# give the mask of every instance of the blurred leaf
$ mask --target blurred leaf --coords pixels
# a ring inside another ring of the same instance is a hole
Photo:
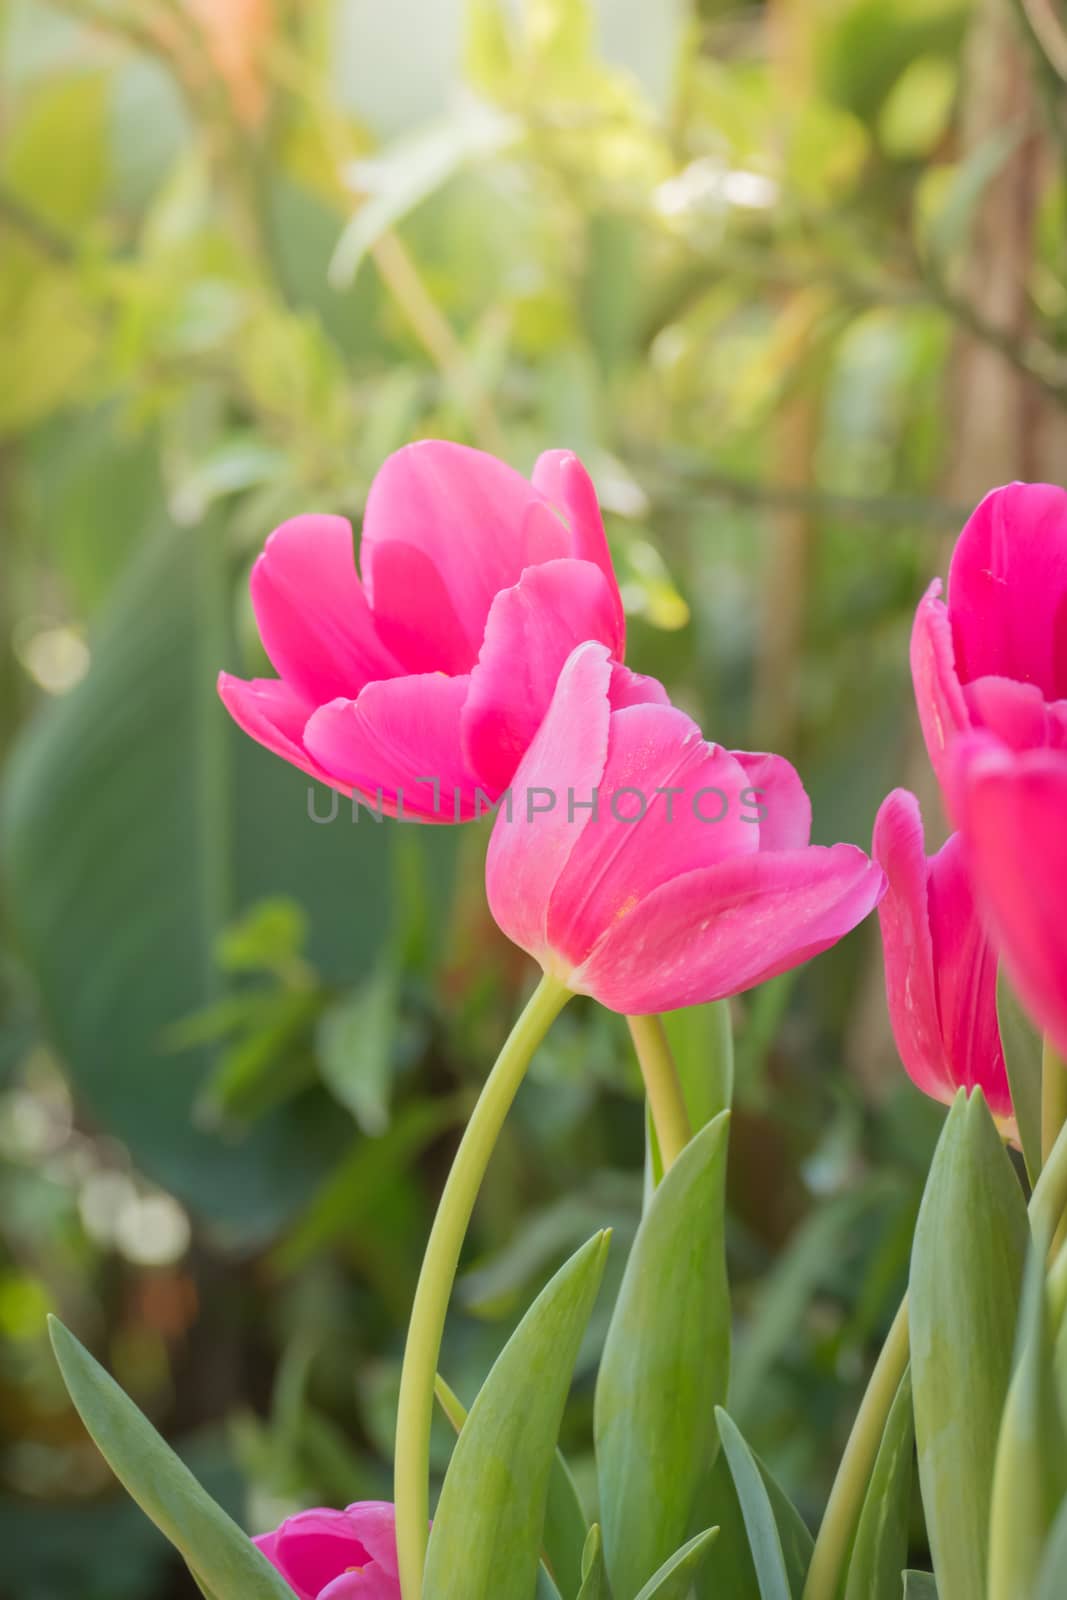
[[[129,1398],[61,1323],[52,1317],[49,1324],[54,1351],[70,1395],[96,1445],[128,1492],[182,1555],[204,1586],[220,1594],[239,1593],[248,1600],[292,1600],[288,1585],[252,1543],[248,1536],[220,1509]]]
[[[862,1508],[848,1569],[845,1600],[900,1600],[902,1567],[908,1555],[914,1446],[914,1430],[910,1374],[905,1373],[889,1413]]]
[[[42,996],[47,1020],[84,1104],[100,1124],[127,1144],[140,1168],[201,1212],[261,1238],[269,1235],[304,1201],[343,1145],[345,1131],[324,1097],[306,1096],[279,1117],[265,1119],[237,1143],[194,1128],[190,1114],[210,1063],[204,1052],[175,1063],[165,1057],[165,1030],[219,997],[214,942],[241,907],[281,893],[302,905],[312,932],[309,957],[328,979],[358,979],[378,955],[379,932],[342,888],[350,880],[372,901],[385,898],[389,842],[345,823],[317,827],[307,816],[308,781],[233,728],[214,695],[213,679],[227,657],[225,572],[220,569],[219,526],[210,524],[194,533],[162,536],[139,556],[93,640],[90,673],[73,691],[44,708],[23,735],[8,766],[0,840],[11,914]]]
[[[1025,134],[1025,124],[1018,120],[997,126],[971,149],[963,162],[948,175],[937,198],[936,209],[926,218],[924,235],[931,257],[942,262],[956,251],[966,249],[982,197],[988,187],[1016,151]]]
[[[1061,1600],[1064,1574],[1067,1569],[1067,1502],[1061,1508],[1048,1539],[1041,1568],[1040,1578],[1035,1593],[1034,1600]],[[931,1600],[937,1600],[935,1594]]]
[[[1042,1035],[1034,1026],[1014,992],[1002,963],[997,974],[997,1010],[1000,1035],[1014,1108],[1028,1174],[1032,1186],[1038,1181],[1042,1163],[1041,1126]]]
[[[1021,1188],[979,1089],[968,1096],[961,1089],[948,1115],[927,1181],[915,1235],[910,1280],[911,1363],[920,1482],[940,1600],[970,1600],[986,1592],[990,1503],[997,1441],[1011,1373],[1012,1350],[1029,1229]]]
[[[733,1096],[733,1034],[728,1000],[690,1007],[666,1014],[663,1023],[674,1056],[692,1127],[697,1131],[722,1111],[730,1109]]]
[[[1067,1492],[1067,1439],[1054,1362],[1054,1340],[1045,1282],[1047,1240],[1035,1236],[1030,1247],[1017,1332],[1015,1368],[1001,1420],[992,1491],[989,1551],[989,1600],[1010,1600],[1037,1587],[1045,1547]]]
[[[694,1537],[669,1558],[641,1589],[635,1600],[687,1600],[696,1577],[719,1530],[711,1528]]]
[[[443,1600],[454,1592],[454,1578],[462,1571],[465,1596],[473,1600],[496,1600],[505,1593],[519,1600],[534,1594],[552,1461],[575,1361],[602,1274],[609,1238],[601,1233],[588,1242],[550,1282],[523,1319],[488,1376],[463,1426],[444,1481],[430,1537],[425,1576],[426,1600]]]
[[[903,1600],[938,1600],[938,1592],[934,1575],[923,1571],[908,1570],[903,1573]]]
[[[718,1449],[712,1408],[726,1396],[729,1363],[730,1313],[724,1251],[724,1187],[729,1116],[723,1112],[694,1136],[655,1191],[634,1242],[610,1326],[597,1381],[594,1426],[601,1514],[607,1563],[613,1590],[623,1594],[637,1590],[686,1537],[699,1489]]]
[[[521,124],[484,104],[470,103],[450,116],[396,142],[381,154],[357,163],[350,173],[354,184],[367,193],[339,240],[329,271],[330,281],[336,289],[350,285],[366,255],[385,233],[467,166],[500,154],[521,135]]]
[[[337,1100],[350,1111],[364,1132],[373,1136],[381,1135],[389,1125],[394,1041],[398,1000],[396,976],[390,966],[382,964],[362,985],[325,1012],[319,1022],[317,1037],[318,1063],[324,1081]]]
[[[58,74],[37,84],[29,102],[7,135],[0,169],[8,186],[51,223],[67,229],[86,223],[98,213],[108,178],[109,76],[101,71]]]
[[[882,107],[879,118],[879,131],[882,144],[889,154],[900,159],[918,159],[933,150],[947,132],[951,118],[959,74],[958,63],[946,57],[925,55],[911,61],[897,80]]]

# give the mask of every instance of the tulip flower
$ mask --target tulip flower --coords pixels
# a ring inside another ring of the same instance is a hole
[[[947,606],[940,598],[941,583],[935,580],[917,609],[911,644],[911,666],[921,724],[932,763],[944,789],[947,779],[946,751],[953,738],[966,730],[986,728],[1014,749],[1067,743],[1067,492],[1051,485],[1015,483],[987,494],[965,526],[950,562]]]
[[[254,1539],[254,1543],[285,1579],[299,1600],[402,1600],[398,1576],[393,1506],[389,1503],[365,1502],[351,1505],[345,1510],[312,1509],[287,1519],[278,1529]]]
[[[669,704],[660,686],[613,663],[605,646],[586,641],[567,660],[548,712],[515,777],[508,808],[499,810],[487,855],[487,887],[491,910],[504,932],[572,991],[592,995],[613,1011],[643,1015],[732,995],[789,969],[833,945],[873,909],[884,889],[884,874],[861,850],[849,845],[810,847],[810,803],[794,769],[778,756],[727,751],[704,740],[695,722]]]
[[[1046,749],[1016,752],[986,734],[972,734],[954,748],[950,773],[950,799],[967,852],[967,863],[981,905],[1018,994],[1062,1056],[1067,1055],[1067,751]]]
[[[285,523],[271,535],[251,574],[251,596],[263,645],[279,677],[246,681],[222,673],[218,692],[237,723],[258,742],[322,782],[391,814],[432,822],[463,821],[480,813],[505,788],[547,708],[560,669],[575,644],[594,638],[621,660],[625,644],[622,607],[593,486],[576,456],[559,450],[540,457],[530,482],[504,463],[477,450],[439,440],[407,445],[386,460],[369,491],[357,573],[351,527],[338,516],[304,515]]]
[[[959,1088],[981,1087],[994,1117],[1009,1136],[1014,1136],[1013,1110],[999,1031],[996,1003],[997,958],[982,925],[965,865],[962,841],[955,833],[934,856],[926,858],[920,805],[913,794],[898,788],[884,800],[875,822],[872,853],[887,875],[888,889],[879,906],[888,1007],[896,1044],[906,1071],[920,1090],[940,1102],[951,1105]]]

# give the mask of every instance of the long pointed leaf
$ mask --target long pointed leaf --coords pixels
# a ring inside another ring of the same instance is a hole
[[[846,1600],[900,1600],[901,1572],[907,1558],[913,1469],[913,1448],[914,1432],[910,1373],[904,1373],[888,1417],[863,1506],[848,1570]]]
[[[575,1361],[600,1281],[609,1237],[600,1233],[574,1255],[544,1289],[498,1357],[464,1423],[447,1470],[430,1537],[425,1576],[425,1600],[526,1600],[535,1593],[549,1484],[560,1425]]]
[[[611,1600],[604,1560],[602,1540],[599,1524],[594,1523],[589,1530],[581,1558],[581,1585],[577,1593],[577,1600]]]
[[[680,1545],[691,1528],[697,1496],[711,1468],[717,1448],[713,1406],[727,1394],[730,1318],[725,1263],[723,1216],[728,1114],[723,1113],[703,1128],[685,1148],[652,1197],[634,1242],[610,1326],[597,1383],[594,1421],[601,1514],[608,1571],[616,1594],[634,1594]]]
[[[293,1600],[290,1588],[244,1533],[212,1499],[119,1386],[56,1318],[49,1322],[52,1345],[68,1391],[93,1441],[129,1494],[182,1555],[202,1590],[221,1596],[240,1595],[242,1600]]]
[[[760,1469],[747,1444],[727,1413],[720,1408],[717,1412],[719,1433],[738,1496],[760,1589],[761,1600],[793,1600],[779,1531],[769,1495]]]
[[[640,1591],[637,1600],[685,1600],[710,1548],[718,1534],[718,1528],[711,1528],[697,1535],[671,1556]]]
[[[1011,1373],[1013,1340],[1030,1229],[1020,1186],[980,1090],[969,1097],[961,1090],[948,1116],[931,1167],[916,1228],[910,1276],[911,1364],[920,1483],[940,1600],[975,1600],[986,1593],[991,1492],[998,1434]]]

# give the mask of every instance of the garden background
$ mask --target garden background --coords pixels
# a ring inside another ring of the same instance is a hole
[[[813,794],[816,841],[868,841],[877,803],[898,782],[919,788],[938,831],[906,668],[912,610],[976,499],[1011,477],[1062,479],[1067,439],[1067,20],[1051,0],[598,0],[4,0],[0,5],[0,849],[3,867],[0,1052],[0,1593],[23,1600],[180,1600],[192,1583],[110,1477],[69,1406],[45,1338],[47,1310],[73,1326],[223,1500],[256,1531],[303,1505],[385,1497],[404,1323],[435,1200],[463,1121],[532,971],[488,920],[480,877],[486,829],[422,829],[309,807],[307,781],[236,733],[213,692],[218,667],[251,673],[260,658],[244,580],[269,528],[303,509],[360,515],[370,478],[388,452],[423,434],[477,443],[527,470],[544,447],[577,449],[599,488],[629,616],[629,664],[659,676],[716,742],[789,755]],[[918,1196],[942,1114],[914,1092],[894,1057],[873,922],[815,964],[736,1003],[729,1237],[736,1331],[731,1413],[811,1520],[817,1518],[869,1365],[902,1290]],[[466,1400],[538,1286],[595,1227],[613,1225],[615,1249],[566,1420],[564,1443],[587,1491],[592,1371],[642,1197],[641,1087],[621,1018],[575,1004],[535,1060],[479,1206],[441,1368]],[[692,1011],[671,1024],[682,1058],[726,1071],[714,1013]]]

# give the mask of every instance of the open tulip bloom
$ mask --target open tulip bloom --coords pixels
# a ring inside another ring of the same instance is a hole
[[[943,787],[947,780],[947,751],[960,732],[985,728],[1016,749],[1040,745],[1067,746],[1067,492],[1051,485],[1015,483],[989,493],[968,521],[955,547],[949,570],[947,606],[941,599],[941,580],[934,580],[917,610],[911,643],[911,665],[920,720],[931,760]]]
[[[573,646],[585,639],[600,640],[621,660],[625,643],[623,612],[594,489],[581,463],[568,451],[549,451],[536,464],[531,482],[491,455],[457,444],[431,440],[407,446],[388,458],[373,481],[367,501],[357,573],[351,526],[340,516],[300,515],[274,530],[251,572],[251,597],[262,643],[279,677],[246,681],[221,673],[218,691],[235,721],[258,742],[327,785],[363,797],[380,811],[429,822],[463,821],[475,816],[505,789],[551,698],[559,670]]]
[[[951,564],[947,606],[935,582],[917,610],[911,658],[922,728],[960,833],[928,859],[917,800],[897,789],[878,811],[871,858],[851,844],[812,847],[809,797],[787,760],[713,745],[656,682],[625,667],[622,610],[594,491],[577,458],[561,450],[540,458],[530,481],[482,452],[431,440],[390,456],[369,491],[358,572],[348,523],[334,516],[297,517],[274,532],[252,573],[252,605],[276,679],[219,681],[230,714],[260,743],[320,781],[393,814],[449,823],[495,808],[485,887],[495,921],[543,972],[483,1084],[442,1191],[411,1309],[397,1407],[393,1507],[376,1503],[299,1513],[253,1543],[212,1503],[121,1391],[60,1324],[51,1329],[58,1362],[82,1418],[119,1477],[175,1543],[211,1600],[675,1600],[683,1595],[750,1600],[745,1555],[700,1573],[718,1529],[702,1528],[708,1504],[729,1505],[711,1477],[721,1445],[763,1600],[891,1600],[934,1592],[902,1570],[908,1559],[913,1439],[939,1600],[1062,1600],[1067,1559],[1067,1419],[1060,1398],[1067,1255],[1058,1236],[1067,1207],[1067,1067],[1067,919],[1067,495],[1048,486],[1013,485],[986,498],[964,530]],[[728,1104],[695,1128],[658,1012],[730,998],[825,951],[879,906],[889,1012],[904,1067],[925,1093],[951,1104],[919,1210],[905,1296],[874,1368],[814,1542],[726,1414],[731,1333],[724,1217]],[[608,1329],[597,1378],[593,1425],[600,1527],[590,1527],[557,1451],[560,1422],[608,1247],[597,1234],[549,1281],[504,1348],[467,1415],[436,1372],[447,1310],[472,1210],[508,1112],[539,1043],[574,994],[626,1015],[645,1083],[650,1118],[645,1206]],[[435,1390],[458,1435],[429,1533],[429,1449]],[[1011,995],[1011,1030],[998,1024],[997,967],[1001,957],[1046,1037],[1044,1048]],[[1003,1136],[1020,1140],[1033,1193],[1028,1204]]]

